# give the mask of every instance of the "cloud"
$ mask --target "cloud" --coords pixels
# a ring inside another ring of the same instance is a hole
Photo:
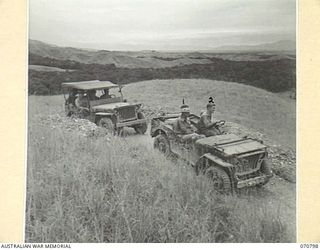
[[[117,49],[117,44],[144,44],[142,49],[148,49],[157,45],[160,49],[171,42],[177,43],[184,39],[190,40],[194,39],[211,41],[213,36],[222,43],[229,42],[224,37],[238,37],[247,35],[257,41],[259,34],[268,34],[275,38],[282,38],[276,35],[283,33],[286,38],[289,32],[293,38],[295,34],[295,0],[197,0],[89,0],[57,0],[53,1],[43,0],[30,0],[30,23],[29,27],[30,33],[30,38],[63,45],[73,46],[79,44],[86,44],[91,47],[97,44],[114,47],[109,49]],[[248,43],[244,38],[239,40]],[[198,45],[203,47],[203,42]],[[223,38],[218,39],[219,34]]]

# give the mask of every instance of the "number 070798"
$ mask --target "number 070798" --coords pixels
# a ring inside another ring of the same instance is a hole
[[[306,244],[300,244],[300,248],[309,249],[311,249],[318,248],[318,244],[310,244],[304,243]]]

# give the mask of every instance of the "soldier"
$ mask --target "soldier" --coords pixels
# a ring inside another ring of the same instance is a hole
[[[207,110],[201,114],[200,121],[199,119],[198,125],[198,129],[200,134],[204,134],[207,137],[221,134],[217,127],[219,121],[213,119],[213,114],[215,110],[215,103],[213,102],[207,104]]]
[[[77,92],[74,88],[70,93],[68,98],[67,101],[68,104],[73,104],[71,105],[76,106],[75,101],[77,97],[76,98]]]
[[[109,93],[109,89],[104,89],[103,92],[104,92],[100,97],[100,99],[106,99],[111,98],[111,95]]]
[[[198,140],[196,139],[204,138],[204,136],[200,135],[195,132],[197,130],[196,129],[190,122],[189,118],[188,118],[190,114],[190,110],[188,105],[183,104],[180,108],[181,108],[181,114],[179,118],[178,118],[174,127],[174,132],[179,135],[181,135],[181,140],[184,142],[188,142]]]
[[[99,99],[96,95],[96,90],[89,90],[88,93],[89,100],[92,100],[90,101],[94,100],[98,100]]]
[[[77,108],[89,107],[88,106],[88,101],[85,95],[84,96],[84,92],[79,92],[78,96],[75,101],[75,104]]]

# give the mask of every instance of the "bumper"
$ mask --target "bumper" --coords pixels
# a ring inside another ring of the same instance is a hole
[[[259,184],[262,184],[266,182],[270,177],[263,175],[265,176],[260,176],[250,179],[242,181],[238,181],[237,186],[237,188],[241,188],[255,186]]]
[[[125,122],[117,123],[117,126],[118,128],[128,126],[139,125],[137,124],[147,123],[148,120],[146,119],[136,119],[138,120],[129,121]]]

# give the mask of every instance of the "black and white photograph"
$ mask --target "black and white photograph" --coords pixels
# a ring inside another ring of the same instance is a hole
[[[296,0],[53,0],[28,0],[27,164],[26,171],[25,226],[24,233],[25,243],[285,243],[296,242],[296,124]]]

